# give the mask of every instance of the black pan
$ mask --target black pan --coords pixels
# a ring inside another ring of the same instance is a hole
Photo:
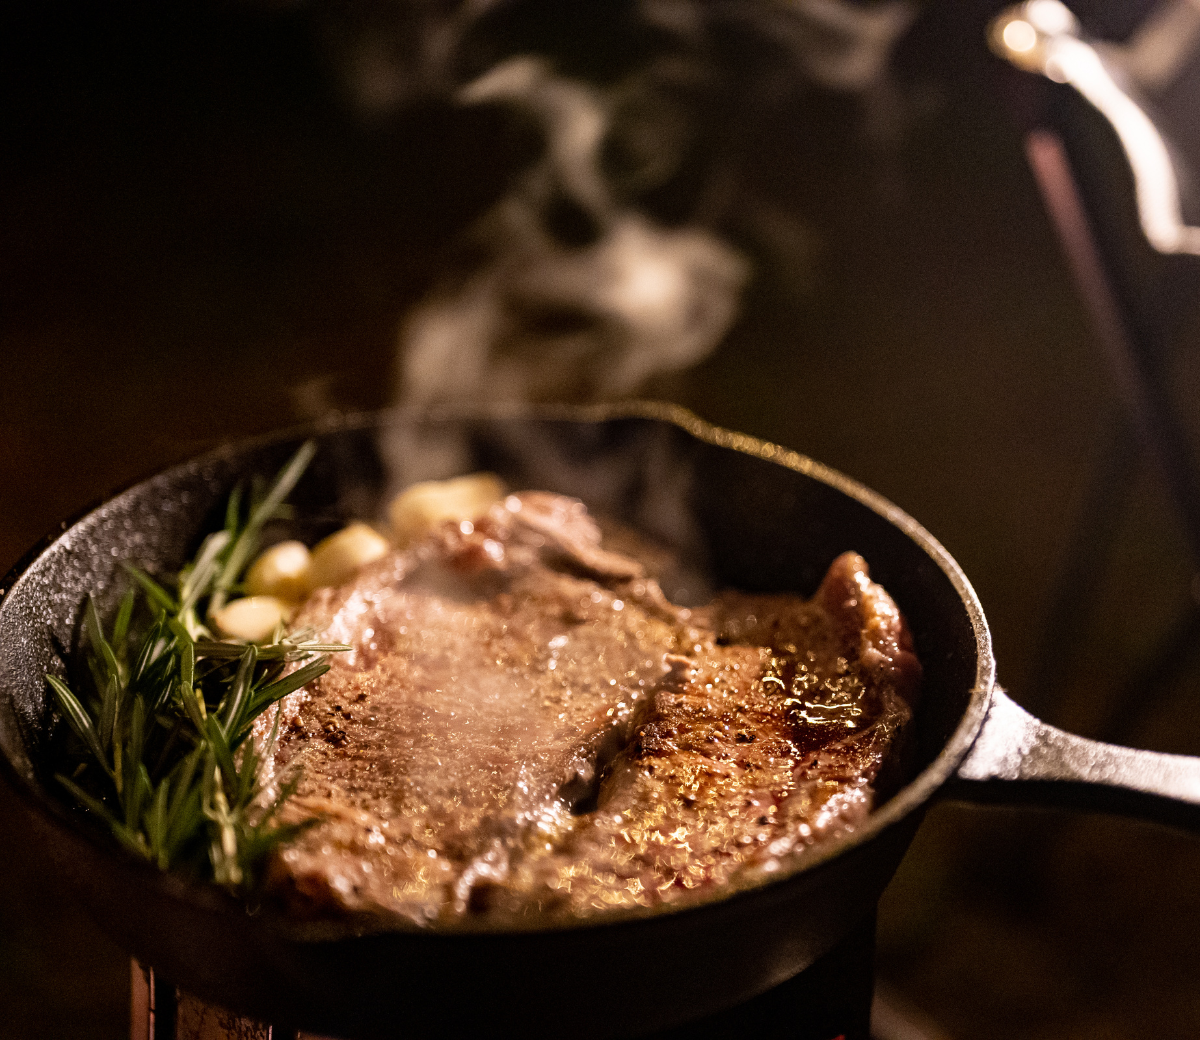
[[[431,934],[414,929],[355,935],[343,926],[296,922],[264,908],[255,914],[218,890],[162,874],[127,855],[58,797],[47,780],[55,719],[44,674],[62,671],[88,590],[111,610],[125,585],[120,560],[170,570],[189,556],[235,483],[249,474],[273,474],[302,437],[287,435],[230,447],[139,484],[89,513],[29,554],[4,580],[0,600],[0,763],[27,812],[22,852],[70,878],[102,927],[135,956],[197,995],[265,1020],[354,1036],[521,1030],[525,1034],[622,1035],[670,1026],[741,1002],[803,970],[873,910],[933,797],[1055,802],[1125,812],[1195,829],[1200,823],[1200,760],[1111,747],[1068,736],[1029,717],[996,687],[989,632],[978,599],[953,559],[915,521],[863,486],[805,457],[703,424],[685,412],[661,406],[635,405],[602,410],[382,416],[347,422],[319,434],[320,452],[294,496],[305,537],[316,538],[352,516],[372,518],[388,495],[410,480],[480,469],[493,469],[513,485],[569,493],[674,545],[694,565],[693,588],[667,591],[695,596],[702,581],[751,590],[813,592],[830,561],[847,548],[861,552],[908,618],[925,671],[914,775],[857,833],[823,847],[803,864],[760,883],[714,892],[705,902],[550,930]]]

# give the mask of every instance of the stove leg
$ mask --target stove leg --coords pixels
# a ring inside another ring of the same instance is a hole
[[[131,1005],[130,1040],[154,1040],[154,1026],[151,997],[150,971],[142,967],[136,959],[131,959]]]
[[[131,1040],[321,1040],[286,1029],[280,1029],[234,1013],[193,996],[179,989],[136,960],[131,960]]]
[[[135,959],[131,959],[131,1040],[176,1040],[176,992],[174,987],[156,974],[153,969],[142,965]]]
[[[874,981],[875,913],[870,914],[827,954],[795,978],[738,1007],[680,1028],[655,1035],[654,1040],[724,1040],[731,1036],[771,1036],[783,1040],[871,1040],[870,1022]],[[135,961],[132,965],[131,1040],[325,1040],[317,1035],[281,1030],[230,1012],[180,991]],[[906,1040],[919,1034],[903,1034]]]

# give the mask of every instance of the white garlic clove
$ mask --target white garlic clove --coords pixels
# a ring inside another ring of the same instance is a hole
[[[222,635],[252,643],[260,643],[270,639],[278,626],[287,620],[291,612],[289,605],[274,596],[259,595],[233,600],[212,614],[211,619]]]
[[[504,496],[504,486],[496,475],[489,473],[478,473],[442,481],[431,481],[414,484],[396,496],[389,508],[393,536],[398,545],[404,546],[416,541],[437,525],[447,520],[474,520],[486,514],[492,505]]]
[[[304,598],[310,589],[311,554],[306,546],[299,541],[289,540],[277,544],[264,551],[252,565],[246,575],[245,584],[247,593],[253,596],[272,596],[297,603]]]
[[[353,523],[322,540],[312,550],[309,577],[311,587],[337,586],[352,578],[361,567],[385,555],[391,548],[390,543],[371,527],[362,523]]]

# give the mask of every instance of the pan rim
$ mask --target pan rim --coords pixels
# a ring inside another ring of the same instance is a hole
[[[516,937],[525,940],[537,935],[649,923],[661,917],[728,903],[783,885],[799,875],[812,873],[843,857],[925,808],[951,778],[976,740],[990,704],[996,678],[990,633],[980,602],[966,575],[946,549],[913,517],[863,483],[804,454],[761,439],[711,424],[680,405],[649,400],[589,405],[502,403],[485,406],[457,404],[334,414],[316,423],[300,424],[225,443],[136,480],[78,512],[36,542],[0,580],[0,624],[6,604],[41,559],[70,537],[84,521],[147,483],[176,473],[200,471],[207,465],[262,448],[306,437],[365,430],[407,420],[451,421],[469,419],[592,422],[630,418],[649,419],[677,427],[701,442],[780,465],[823,483],[859,502],[910,538],[947,577],[966,610],[975,640],[976,672],[968,703],[951,736],[931,762],[871,814],[859,829],[823,843],[772,874],[755,874],[693,898],[654,907],[616,910],[586,918],[539,923],[526,927],[478,922],[432,929],[389,919],[380,929],[364,923],[298,921],[281,912],[265,911],[255,915],[256,923],[282,939],[304,943],[341,942],[370,937],[443,940]],[[246,902],[213,885],[157,869],[122,849],[97,827],[89,827],[76,812],[19,770],[6,754],[0,754],[0,774],[26,807],[76,841],[85,841],[104,857],[128,871],[138,873],[165,898],[205,911],[246,916]]]

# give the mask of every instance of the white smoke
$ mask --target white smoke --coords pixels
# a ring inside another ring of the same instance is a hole
[[[475,273],[440,284],[409,318],[400,337],[403,398],[419,403],[458,398],[502,400],[553,399],[609,399],[632,394],[652,376],[687,368],[708,355],[731,325],[750,266],[739,252],[700,228],[666,228],[614,200],[601,173],[599,151],[611,119],[611,94],[591,85],[558,77],[542,59],[519,57],[507,61],[464,89],[460,96],[465,104],[500,101],[524,108],[544,129],[547,145],[541,158],[471,231],[487,259]],[[582,242],[565,241],[553,225],[555,212],[565,206],[584,229]]]
[[[888,68],[892,51],[917,14],[916,0],[644,0],[612,6],[612,19],[656,41],[641,67],[599,84],[564,72],[550,35],[534,45],[547,53],[495,50],[494,66],[464,84],[460,78],[495,41],[496,27],[514,17],[536,26],[552,15],[571,31],[573,11],[532,0],[328,0],[331,48],[343,82],[358,109],[378,120],[422,98],[449,99],[462,106],[501,106],[522,113],[542,131],[545,145],[539,157],[465,235],[471,266],[447,262],[425,297],[403,320],[398,342],[397,398],[413,405],[453,400],[603,400],[635,395],[658,377],[694,367],[717,347],[738,318],[743,292],[754,272],[745,248],[730,243],[722,218],[741,207],[737,221],[768,255],[763,266],[784,269],[783,281],[801,282],[810,239],[801,214],[784,211],[776,201],[743,198],[737,160],[711,161],[693,208],[665,225],[641,200],[695,159],[687,149],[713,131],[694,103],[698,97],[719,95],[727,83],[755,80],[755,46],[783,68],[761,72],[763,98],[778,90],[778,76],[860,99],[865,132],[881,140],[894,136],[897,110]],[[639,169],[618,175],[605,167],[604,148],[615,137],[634,149]],[[735,36],[755,40],[747,68],[721,69],[723,41]],[[747,105],[757,108],[753,86],[744,92]],[[577,31],[602,8],[590,6]]]

